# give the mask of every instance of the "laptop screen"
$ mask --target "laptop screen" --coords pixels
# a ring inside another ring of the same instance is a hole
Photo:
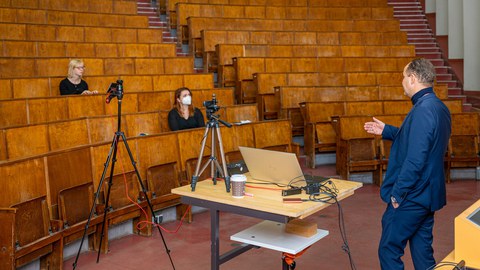
[[[276,151],[239,146],[239,148],[246,165],[253,179],[287,185],[294,181],[304,180],[303,173],[297,158],[294,153]]]

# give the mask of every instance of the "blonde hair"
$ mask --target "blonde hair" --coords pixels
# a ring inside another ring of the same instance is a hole
[[[73,72],[74,68],[78,67],[79,66],[83,66],[84,64],[84,62],[82,60],[78,59],[73,59],[69,62],[68,71],[68,75],[67,73],[68,78],[73,78],[74,74]]]
[[[178,88],[175,92],[175,97],[174,104],[178,112],[181,112],[181,105],[178,101],[177,99],[179,99],[182,92],[183,91],[188,91],[190,95],[191,96],[193,97],[190,89],[186,87],[180,87],[182,88]],[[194,114],[194,110],[195,108],[193,105],[193,99],[192,102],[189,106],[188,104],[189,115],[191,118]]]

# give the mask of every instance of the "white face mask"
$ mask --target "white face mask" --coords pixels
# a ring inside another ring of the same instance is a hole
[[[191,96],[185,96],[182,100],[182,104],[185,105],[191,105],[192,101]]]

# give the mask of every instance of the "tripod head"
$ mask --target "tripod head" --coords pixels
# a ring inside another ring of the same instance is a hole
[[[118,80],[114,83],[111,83],[107,90],[107,94],[106,103],[109,104],[112,99],[116,97],[117,97],[120,102],[123,98],[124,91],[123,90],[123,80]]]
[[[208,124],[213,126],[217,126],[219,122],[228,127],[229,129],[233,125],[229,123],[220,119],[220,115],[215,115],[214,113],[220,110],[221,107],[217,104],[218,102],[214,93],[212,96],[212,100],[206,101],[203,102],[203,105],[206,109],[206,113],[208,121],[209,120]]]

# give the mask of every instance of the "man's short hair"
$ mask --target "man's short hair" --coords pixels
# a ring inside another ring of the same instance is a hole
[[[420,83],[424,84],[433,85],[435,80],[436,75],[434,66],[433,65],[430,61],[424,58],[416,58],[411,61],[408,65],[406,70],[406,74],[408,75],[415,74],[415,75],[418,79]]]

